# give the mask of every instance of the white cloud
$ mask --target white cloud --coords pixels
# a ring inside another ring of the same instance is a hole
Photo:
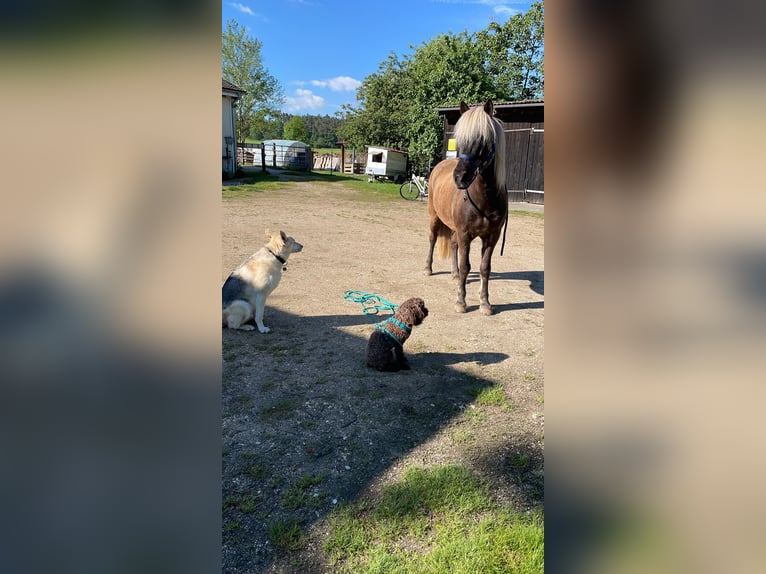
[[[333,91],[354,91],[361,85],[360,81],[347,76],[340,76],[325,80],[312,80],[310,83],[315,86],[324,88],[327,87]]]
[[[240,3],[233,3],[229,2],[228,4],[238,10],[242,12],[251,16],[256,16],[256,15],[251,8],[247,6]]]
[[[303,110],[315,110],[321,108],[325,105],[325,99],[315,94],[310,90],[300,89],[295,89],[295,96],[289,96],[285,97],[285,110],[289,112],[297,112]]]
[[[495,13],[500,15],[505,16],[511,17],[517,14],[521,13],[521,11],[517,9],[511,8],[505,5],[496,5],[493,9]]]
[[[476,4],[491,7],[495,13],[504,16],[512,16],[523,12],[519,9],[512,8],[508,5],[515,4],[521,4],[526,3],[519,0],[431,0],[436,3],[459,4]]]

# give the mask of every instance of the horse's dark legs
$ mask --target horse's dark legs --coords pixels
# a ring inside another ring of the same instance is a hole
[[[460,279],[459,276],[458,251],[457,234],[453,232],[450,240],[451,248],[451,260],[452,264],[451,277],[453,282],[457,284]]]
[[[454,307],[455,311],[459,313],[466,313],[466,304],[465,300],[466,292],[466,283],[468,275],[470,271],[470,262],[469,255],[470,241],[467,236],[454,233],[457,237],[457,245],[458,277],[458,295]]]
[[[482,255],[480,269],[481,282],[480,301],[480,311],[483,315],[488,316],[493,314],[493,310],[489,301],[488,290],[489,280],[491,272],[491,260],[495,245],[498,239],[496,236],[491,238],[482,238]]]
[[[425,267],[424,268],[424,274],[428,276],[432,275],[433,271],[432,272],[433,255],[435,246],[438,236],[438,230],[440,223],[438,219],[432,216],[429,226],[429,248]]]

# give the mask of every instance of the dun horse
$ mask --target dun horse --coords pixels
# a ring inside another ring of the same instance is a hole
[[[493,115],[494,107],[490,99],[484,105],[471,108],[462,101],[460,105],[461,115],[455,127],[455,135],[458,157],[442,160],[430,174],[428,204],[430,234],[430,244],[425,270],[426,275],[431,275],[434,247],[438,247],[437,254],[442,260],[452,254],[452,279],[458,283],[458,294],[454,309],[460,313],[466,312],[466,282],[470,269],[469,251],[471,242],[478,236],[482,240],[480,312],[485,315],[491,315],[493,311],[489,301],[488,286],[491,270],[491,258],[507,216],[508,206],[505,183],[506,150],[503,126]]]

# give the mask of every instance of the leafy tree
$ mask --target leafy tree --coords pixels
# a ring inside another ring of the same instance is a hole
[[[495,22],[491,23],[488,28],[477,34],[477,44],[480,50],[484,52],[486,60],[486,72],[495,79],[498,90],[507,94],[507,99],[514,100],[543,97],[544,89],[544,9],[542,1],[535,1],[526,13],[515,15],[501,25]]]
[[[479,103],[490,97],[496,101],[506,101],[543,96],[543,56],[544,48],[543,3],[537,0],[527,13],[516,15],[503,24],[493,23],[486,29],[476,34],[442,34],[415,48],[412,54],[402,56],[392,53],[380,64],[377,72],[365,78],[357,92],[360,107],[345,106],[340,114],[344,121],[338,133],[350,147],[361,150],[366,144],[408,149],[410,159],[415,170],[422,172],[441,159],[443,124],[436,107],[456,105],[462,100]]]
[[[357,91],[357,99],[362,102],[362,107],[357,110],[347,105],[342,108],[343,124],[339,130],[339,134],[350,148],[361,150],[367,145],[376,145],[394,148],[405,148],[409,142],[407,130],[410,118],[409,110],[411,102],[411,79],[406,70],[407,61],[400,58],[393,52],[385,62],[381,63],[377,72],[365,78]]]
[[[308,132],[300,116],[294,116],[284,124],[283,133],[285,139],[302,141],[305,143],[308,139]]]
[[[222,36],[222,76],[247,91],[239,100],[235,111],[237,124],[237,141],[243,142],[246,135],[266,121],[269,116],[274,114],[283,101],[283,93],[279,82],[269,74],[263,63],[261,53],[262,43],[248,35],[243,27],[232,19],[227,21],[226,29]]]
[[[497,92],[492,78],[485,73],[481,51],[477,49],[471,36],[464,32],[460,34],[443,34],[420,46],[409,60],[407,71],[411,79],[408,134],[410,159],[418,171],[424,171],[440,159],[441,151],[443,121],[435,109],[440,106],[459,104],[461,100],[473,102],[482,101],[488,98],[503,99]]]

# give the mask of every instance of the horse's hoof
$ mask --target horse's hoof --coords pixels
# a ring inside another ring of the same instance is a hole
[[[431,268],[427,267],[425,268],[424,268],[423,272],[425,276],[431,276],[432,274],[433,273]]]
[[[466,306],[465,304],[455,303],[454,308],[455,312],[460,313],[466,313]]]
[[[482,315],[489,316],[493,315],[493,309],[491,305],[481,305],[480,308],[480,312]]]

